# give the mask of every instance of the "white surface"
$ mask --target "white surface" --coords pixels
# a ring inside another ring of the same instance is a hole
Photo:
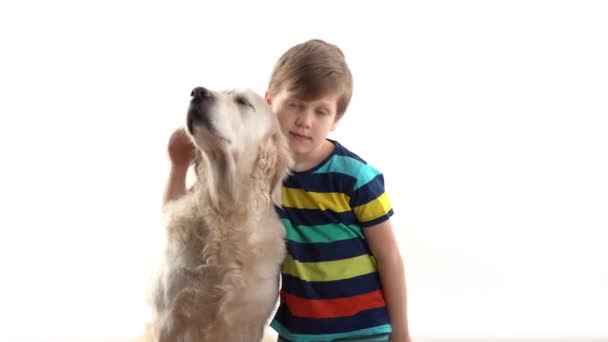
[[[474,336],[608,336],[608,257],[605,234],[608,224],[608,125],[608,10],[602,1],[429,1],[399,4],[391,2],[310,1],[297,5],[282,1],[246,2],[62,1],[9,1],[0,3],[0,229],[0,316],[2,341],[73,341],[121,339],[138,333],[147,312],[142,299],[150,263],[158,245],[160,200],[168,167],[164,146],[171,130],[183,122],[191,87],[250,87],[263,94],[274,62],[287,47],[316,36],[338,44],[345,52],[355,77],[354,97],[348,113],[333,137],[385,172],[387,187],[396,211],[394,222],[407,264],[412,335],[452,338]]]

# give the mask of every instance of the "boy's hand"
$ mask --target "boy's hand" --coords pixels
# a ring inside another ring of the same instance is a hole
[[[184,128],[179,128],[174,131],[170,137],[168,144],[168,151],[169,157],[173,167],[183,169],[187,169],[192,162],[194,157],[194,146],[190,138],[186,132]]]
[[[171,163],[171,169],[163,197],[163,207],[165,207],[168,203],[177,199],[184,195],[186,192],[186,180],[188,169],[194,158],[194,146],[187,133],[182,127],[173,132],[169,139],[168,146],[168,152]]]

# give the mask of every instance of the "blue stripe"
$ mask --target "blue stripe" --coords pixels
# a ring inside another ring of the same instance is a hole
[[[299,225],[311,226],[314,225],[337,224],[343,224],[347,225],[354,224],[358,224],[357,218],[352,211],[349,211],[341,213],[336,213],[328,210],[324,211],[319,209],[307,209],[283,208],[279,214],[280,218],[288,218],[294,226]]]
[[[338,142],[330,139],[327,140],[330,140],[336,147],[334,150],[334,154],[338,155],[347,156],[354,159],[358,160],[364,163],[366,162],[360,157],[358,155],[347,149],[342,145]]]
[[[373,220],[365,222],[361,222],[357,224],[359,224],[361,228],[367,228],[383,222],[389,219],[394,213],[393,209],[390,209],[388,213]]]
[[[325,173],[334,172],[343,174],[355,178],[359,175],[359,170],[365,167],[366,163],[360,160],[355,159],[348,156],[334,154],[334,156],[326,163],[314,171],[314,173]]]
[[[273,326],[276,330],[283,328],[288,331],[279,331],[280,334],[289,338],[289,333],[296,334],[333,334],[348,333],[348,335],[352,335],[353,330],[362,330],[372,328],[380,328],[381,331],[377,331],[378,333],[385,332],[390,332],[390,325],[386,325],[389,320],[388,313],[385,307],[367,310],[361,312],[352,316],[319,319],[298,317],[292,315],[285,305],[281,305],[277,311],[275,317],[275,321],[283,327]]]
[[[316,262],[331,261],[351,258],[363,255],[371,254],[371,253],[364,239],[354,238],[353,239],[343,240],[327,243],[302,243],[291,241],[287,241],[287,248],[291,256],[296,260],[302,262]]]
[[[356,296],[376,291],[380,288],[380,280],[377,272],[368,274],[348,279],[329,282],[308,282],[297,278],[287,274],[282,274],[282,290],[290,294],[309,299],[332,299]]]
[[[350,176],[333,172],[327,173],[314,173],[303,176],[294,175],[289,177],[284,181],[283,186],[290,188],[297,188],[312,192],[336,192],[350,194],[352,191],[356,183],[356,179]]]
[[[319,335],[297,335],[291,334],[290,338],[295,338],[298,340],[290,340],[281,335],[278,336],[277,342],[292,342],[296,341],[300,342],[305,341],[315,342],[323,341],[348,342],[390,342],[390,333],[377,333],[375,332],[389,329],[384,327],[373,328],[373,329],[360,330],[353,332],[357,335],[351,337],[352,334],[348,333],[349,337],[345,337],[345,334],[340,334],[324,335],[320,338]],[[285,330],[275,321],[275,327],[279,330]],[[369,331],[373,331],[371,335]]]
[[[375,177],[366,183],[365,185],[350,193],[351,198],[350,203],[351,207],[354,207],[365,204],[375,199],[384,193],[385,191],[383,175],[380,174]]]
[[[365,162],[350,157],[338,155],[334,155],[329,161],[315,171],[314,172],[315,174],[322,173],[337,173],[342,174],[357,180],[354,186],[354,190],[366,184],[380,174],[380,171]]]
[[[275,211],[281,220],[287,218],[285,212],[283,208],[275,205],[274,207]]]
[[[375,178],[379,175],[382,175],[379,171],[368,164],[366,164],[364,168],[359,173],[357,182],[354,187],[355,190],[365,185]]]

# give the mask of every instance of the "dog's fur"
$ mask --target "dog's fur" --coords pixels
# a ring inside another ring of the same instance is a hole
[[[166,206],[166,249],[163,263],[152,293],[156,315],[153,325],[158,342],[241,342],[260,341],[265,327],[275,306],[278,295],[280,265],[285,255],[284,229],[274,209],[274,204],[279,204],[283,177],[287,175],[291,161],[286,140],[270,107],[261,96],[249,90],[235,90],[216,92],[197,87],[193,91],[186,126],[196,150],[196,179],[191,189],[182,197]]]

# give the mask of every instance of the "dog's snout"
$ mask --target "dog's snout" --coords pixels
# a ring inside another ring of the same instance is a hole
[[[214,101],[214,97],[213,92],[203,87],[197,87],[192,90],[191,95],[192,97],[188,111],[187,118],[187,127],[189,132],[194,132],[194,126],[195,122],[208,126],[210,126],[210,122],[209,113]]]
[[[203,87],[197,87],[192,90],[191,95],[193,97],[192,101],[203,101],[203,100],[212,98],[212,93],[207,89]]]

